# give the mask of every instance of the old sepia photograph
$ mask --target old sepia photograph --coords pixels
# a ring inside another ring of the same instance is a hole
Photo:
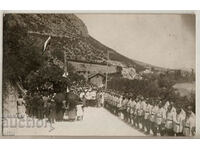
[[[2,69],[3,73],[2,94],[2,130],[3,136],[72,137],[142,137],[148,138],[157,137],[194,137],[196,133],[196,78],[196,25],[195,14],[155,13],[53,13],[3,13],[3,64]]]

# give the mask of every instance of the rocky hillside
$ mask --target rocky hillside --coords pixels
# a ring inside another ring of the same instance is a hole
[[[21,26],[26,30],[27,28],[28,32],[34,32],[40,34],[56,36],[63,37],[67,37],[71,38],[79,36],[79,35],[84,36],[88,36],[88,32],[86,27],[84,23],[74,15],[72,14],[63,15],[59,14],[7,14],[4,16],[4,20],[9,22],[8,23],[12,26],[17,25]]]
[[[83,22],[77,17],[73,14],[6,14],[4,17],[4,22],[6,22],[8,26],[19,26],[23,28],[28,34],[29,41],[41,48],[37,50],[42,50],[44,43],[50,35],[52,37],[50,42],[48,46],[48,49],[54,57],[56,57],[61,60],[63,60],[63,51],[66,50],[68,59],[76,60],[80,60],[90,62],[106,63],[107,55],[107,51],[109,51],[110,57],[111,60],[120,62],[124,65],[129,66],[133,66],[138,71],[143,70],[144,66],[139,64],[132,60],[120,54],[104,45],[90,36],[88,32],[87,28]]]

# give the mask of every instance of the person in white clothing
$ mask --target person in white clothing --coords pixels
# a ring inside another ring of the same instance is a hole
[[[155,123],[156,119],[155,121],[156,117],[156,116],[158,109],[158,105],[156,101],[154,102],[153,103],[153,107],[152,107],[150,119],[151,123],[151,129],[153,133],[154,136],[156,136],[156,129],[155,131],[156,125],[156,121]]]
[[[131,124],[134,125],[134,120],[135,114],[134,116],[136,102],[134,101],[136,100],[131,99],[130,110],[131,120]]]
[[[166,101],[165,106],[164,104],[164,109],[167,111],[170,104],[169,101]]]
[[[182,113],[182,109],[179,107],[177,107],[176,110],[177,113],[175,119],[174,118],[173,129],[176,136],[183,136],[183,126],[186,115],[185,117],[184,113]]]
[[[121,95],[119,98],[118,96],[118,102],[117,106],[118,110],[118,115],[121,119],[123,115],[121,110],[123,98]]]
[[[136,104],[135,108],[136,122],[136,128],[140,129],[139,128],[139,126],[142,115],[141,111],[140,107],[141,109],[141,100],[139,99],[138,98]]]
[[[171,107],[172,105],[171,111],[175,113],[176,113],[175,103],[172,101],[170,103]]]
[[[104,92],[101,93],[101,98],[100,103],[101,107],[104,107]]]
[[[78,104],[77,106],[76,104],[77,116],[77,120],[83,120],[83,111],[84,113],[83,109],[83,105],[82,104]]]
[[[155,127],[156,125],[155,130],[155,134],[156,136],[159,130],[160,135],[163,136],[165,135],[165,126],[166,116],[166,112],[165,108],[164,108],[162,103],[159,103],[158,108],[158,110],[155,116]]]
[[[186,118],[184,122],[183,133],[184,136],[194,136],[196,131],[195,122],[196,124],[196,119],[195,115],[192,111],[192,107],[190,106],[188,106],[186,114]]]
[[[142,131],[145,131],[145,119],[144,119],[146,107],[147,105],[146,101],[148,100],[146,99],[144,99],[141,103],[141,109],[140,107],[142,115],[141,120],[142,127]]]
[[[150,101],[146,101],[146,104],[144,116],[144,121],[146,129],[146,134],[150,134],[150,121],[149,118],[150,120],[150,115],[152,107],[151,102]]]
[[[185,106],[181,106],[181,112],[180,113],[185,117],[186,117],[186,113],[183,108]]]
[[[173,109],[172,105],[169,105],[166,115],[166,125],[165,123],[166,132],[167,136],[174,136],[173,123],[174,119],[175,121],[176,113]]]
[[[25,102],[22,96],[23,95],[19,95],[19,98],[17,100],[17,115],[19,119],[20,117],[20,119],[25,117],[25,111],[26,113],[25,109],[26,111],[25,106]]]
[[[131,114],[130,113],[131,109],[131,105],[132,101],[130,97],[129,97],[126,108],[127,112],[127,122],[130,123],[131,123]]]

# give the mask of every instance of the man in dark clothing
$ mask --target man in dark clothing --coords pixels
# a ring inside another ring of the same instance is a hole
[[[37,93],[34,93],[32,103],[32,109],[33,107],[32,112],[33,117],[38,117],[38,98],[39,100],[38,95]]]
[[[62,121],[63,117],[62,103],[63,102],[56,102],[56,115],[55,113],[56,117],[56,121]]]
[[[49,123],[50,121],[50,109],[51,103],[51,99],[50,96],[48,102],[47,100],[46,113],[46,118],[47,116]]]
[[[39,94],[38,96],[38,117],[39,119],[43,119],[44,117],[44,103],[42,98]]]
[[[49,98],[46,94],[42,97],[44,106],[43,113],[45,118],[49,117],[48,116],[48,104]]]
[[[54,123],[55,122],[56,114],[56,104],[54,100],[52,98],[51,101],[49,111],[49,119],[50,123]]]
[[[30,93],[27,93],[24,98],[26,105],[26,114],[29,116],[31,116],[31,108],[32,106],[31,101],[32,99]]]

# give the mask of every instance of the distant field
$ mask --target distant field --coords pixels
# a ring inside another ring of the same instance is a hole
[[[173,86],[176,90],[177,89],[181,96],[189,96],[191,92],[195,92],[195,83],[178,83]]]

